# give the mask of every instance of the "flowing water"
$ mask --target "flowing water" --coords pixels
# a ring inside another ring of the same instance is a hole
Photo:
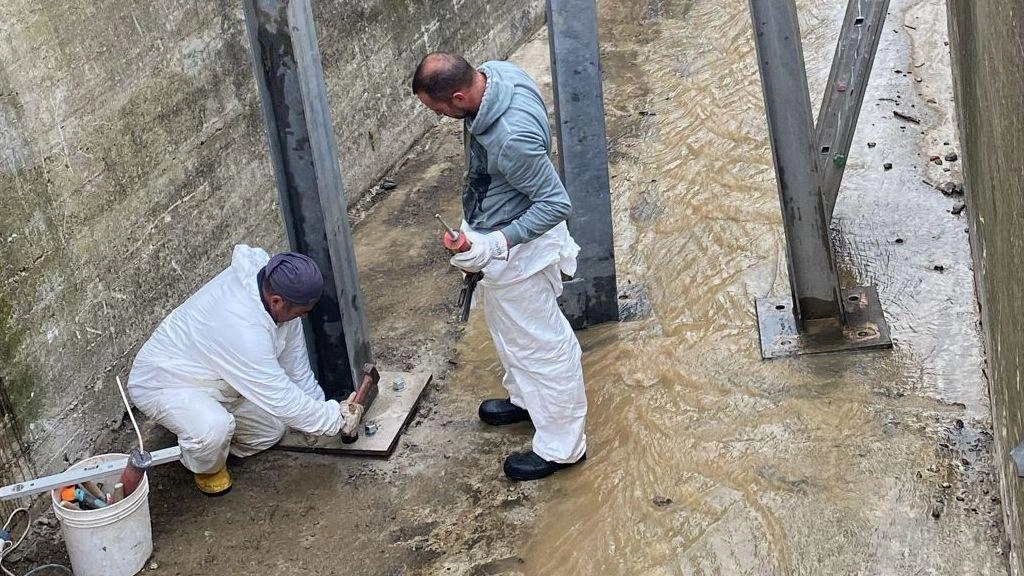
[[[580,332],[590,404],[588,463],[544,482],[550,498],[520,554],[526,574],[1005,574],[1000,548],[1000,513],[991,474],[989,421],[965,219],[949,213],[955,203],[921,180],[958,179],[958,164],[929,165],[928,155],[955,150],[942,0],[915,3],[893,0],[832,227],[845,285],[876,285],[893,334],[894,350],[761,361],[753,302],[755,298],[788,293],[781,221],[747,5],[739,0],[601,0],[600,7],[619,283],[643,285],[654,309],[649,318]],[[819,102],[846,2],[799,1],[812,100]],[[469,327],[454,385],[466,388],[466,404],[495,393],[499,367],[479,316]],[[893,108],[922,117],[920,126],[893,119]]]

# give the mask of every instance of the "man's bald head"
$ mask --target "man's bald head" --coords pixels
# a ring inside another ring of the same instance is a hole
[[[412,90],[415,95],[424,94],[437,101],[448,101],[455,92],[469,90],[473,85],[476,73],[474,67],[461,55],[443,52],[433,52],[424,57],[417,68],[412,81]]]

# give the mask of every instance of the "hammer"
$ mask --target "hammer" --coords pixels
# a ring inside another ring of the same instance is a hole
[[[373,363],[368,363],[363,365],[363,380],[356,392],[352,403],[361,405],[364,409],[364,414],[366,409],[371,405],[376,398],[379,392],[378,385],[380,378],[379,372]],[[358,432],[353,436],[341,436],[342,442],[346,444],[354,443],[358,438]]]

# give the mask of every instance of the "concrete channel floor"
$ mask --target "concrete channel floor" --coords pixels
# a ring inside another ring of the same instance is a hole
[[[531,428],[490,429],[475,420],[477,401],[500,393],[500,368],[478,310],[465,328],[453,320],[457,279],[437,245],[436,211],[456,219],[462,166],[458,123],[443,121],[392,171],[397,189],[370,195],[355,212],[357,253],[379,362],[391,370],[430,370],[436,378],[393,457],[383,460],[274,452],[231,463],[236,487],[225,497],[210,500],[197,494],[185,469],[172,464],[153,471],[151,503],[156,550],[147,573],[158,575],[271,574],[645,575],[738,574],[890,575],[1007,573],[998,486],[992,473],[990,421],[965,220],[954,208],[963,198],[946,196],[929,184],[961,180],[958,162],[931,163],[929,157],[957,152],[943,1],[893,0],[832,226],[845,284],[876,285],[896,344],[892,351],[760,361],[753,299],[788,291],[780,218],[746,3],[733,0],[601,0],[600,7],[619,279],[623,289],[649,303],[650,313],[640,319],[581,332],[590,406],[588,463],[539,483],[515,484],[500,474],[504,455],[529,445]],[[844,2],[799,1],[813,102],[820,102]],[[550,88],[544,32],[512,56]],[[39,537],[21,564],[63,560],[59,542]],[[893,109],[918,118],[920,123],[898,120]],[[153,430],[154,445],[173,440]]]

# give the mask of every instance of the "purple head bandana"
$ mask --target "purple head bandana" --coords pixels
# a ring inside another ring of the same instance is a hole
[[[272,291],[291,303],[300,306],[315,304],[320,298],[324,282],[321,272],[313,260],[307,256],[292,252],[285,252],[273,256],[266,265],[264,269],[264,275]]]

